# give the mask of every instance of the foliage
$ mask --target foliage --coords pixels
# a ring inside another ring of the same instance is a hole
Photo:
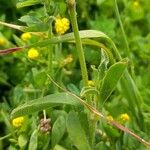
[[[0,14],[0,56],[0,94],[0,122],[1,128],[0,149],[17,150],[15,149],[44,150],[50,149],[59,150],[74,150],[122,149],[148,149],[145,145],[150,146],[145,140],[149,141],[150,131],[150,105],[149,98],[150,94],[149,89],[149,58],[150,40],[149,1],[135,0],[84,0],[86,1],[78,0],[74,10],[74,0],[63,1],[65,0],[29,0],[9,1],[1,0],[1,3],[7,7],[1,7]],[[11,10],[10,16],[6,11]],[[21,122],[19,118],[23,118]]]

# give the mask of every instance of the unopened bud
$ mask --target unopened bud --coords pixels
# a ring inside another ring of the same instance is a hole
[[[42,132],[45,133],[49,133],[49,132],[51,129],[51,124],[50,126],[51,120],[52,119],[43,119],[43,117],[40,121],[40,125],[39,126],[41,127],[39,127]]]
[[[68,6],[68,7],[72,8],[70,7],[75,7],[76,2],[74,1],[76,0],[67,0]]]

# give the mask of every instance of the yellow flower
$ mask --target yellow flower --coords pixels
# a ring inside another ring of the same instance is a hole
[[[19,117],[12,120],[12,125],[17,128],[20,127],[21,127],[24,122],[24,117]]]
[[[55,20],[55,29],[58,34],[64,34],[69,28],[70,23],[68,19],[67,18],[63,18],[61,19],[59,18]]]
[[[136,8],[137,7],[139,6],[139,2],[138,1],[134,1],[133,4]]]
[[[39,52],[36,50],[38,49],[32,48],[30,49],[29,49],[28,53],[28,57],[31,59],[35,59],[39,56]]]
[[[90,80],[88,80],[88,86],[92,87],[93,86],[95,85],[94,81]]]
[[[68,55],[67,58],[66,57],[63,61],[63,66],[68,64],[72,62],[73,60],[73,59],[72,55]]]
[[[110,115],[106,117],[108,121],[113,121],[113,117]]]
[[[29,41],[27,40],[31,39],[31,34],[29,32],[25,32],[27,33],[24,33],[21,35],[21,39],[24,41]]]
[[[126,122],[130,120],[130,118],[127,113],[122,114],[120,116],[120,120],[124,122]]]
[[[4,46],[6,44],[6,40],[4,38],[0,38],[0,46]]]

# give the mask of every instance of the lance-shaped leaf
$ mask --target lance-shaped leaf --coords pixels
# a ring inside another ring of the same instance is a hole
[[[38,141],[38,132],[36,128],[31,135],[30,139],[29,144],[28,150],[36,150],[37,149]]]
[[[69,135],[69,136],[71,139],[74,145],[80,150],[90,150],[90,147],[85,133],[84,130],[81,125],[77,114],[77,113],[73,111],[71,112],[70,112],[68,116],[66,126],[67,124],[67,128]]]
[[[52,144],[51,144],[53,148],[56,144],[58,144],[61,139],[63,136],[65,132],[66,126],[66,121],[64,117],[62,116],[60,116],[55,122],[53,125],[51,137]]]
[[[34,5],[39,4],[41,2],[38,0],[26,0],[28,1],[18,2],[16,6],[18,7],[16,8],[20,8]]]
[[[76,97],[73,96],[66,93],[56,93],[54,94],[48,95],[44,97],[33,100],[28,102],[24,104],[19,106],[13,110],[11,114],[11,118],[14,118],[20,116],[31,114],[35,112],[40,111],[44,109],[56,106],[61,104],[78,105],[79,103]]]
[[[130,107],[132,112],[137,119],[137,121],[139,125],[142,128],[140,129],[144,129],[145,124],[144,123],[143,113],[142,115],[143,108],[142,110],[141,105],[143,100],[136,85],[135,85],[134,81],[131,77],[129,73],[126,70],[124,75],[123,78],[121,78],[120,82],[121,88],[119,89],[125,98],[128,100],[129,106]],[[138,109],[135,109],[136,108]]]
[[[100,31],[92,30],[81,30],[83,31],[79,31],[79,32],[81,39],[84,39],[83,43],[90,45],[94,45],[100,47],[104,47],[102,48],[106,50],[106,47],[102,44],[100,44],[100,43],[93,40],[88,40],[87,42],[87,38],[103,38],[109,41],[110,42],[111,42],[110,38],[107,35]],[[68,33],[68,34],[57,36],[50,39],[46,39],[38,42],[36,42],[30,45],[25,45],[27,46],[22,47],[22,49],[25,48],[37,47],[37,46],[41,47],[45,47],[45,45],[55,44],[58,43],[67,42],[74,41],[74,33]],[[0,51],[0,55],[3,55],[7,53],[7,54],[12,52],[13,52],[12,49],[19,49],[17,48],[9,48],[11,49],[1,50]],[[110,53],[112,52],[107,52]],[[8,53],[7,52],[8,50]]]
[[[116,63],[109,68],[103,80],[102,81],[100,91],[100,97],[101,99],[100,98],[101,103],[104,103],[108,98],[111,94],[115,88],[119,80],[123,74],[127,66],[127,60],[125,59],[121,61]]]
[[[28,47],[39,46],[43,46],[47,45],[52,44],[63,42],[66,42],[74,40],[74,33],[72,33],[74,32],[63,35],[57,36],[50,39],[46,39],[42,41],[34,43],[28,46]],[[79,30],[80,37],[81,39],[88,38],[103,38],[109,40],[111,39],[104,33],[100,31],[92,30],[81,30],[80,32]],[[92,45],[94,44],[93,42]]]

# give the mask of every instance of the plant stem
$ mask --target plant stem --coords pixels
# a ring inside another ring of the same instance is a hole
[[[76,9],[76,5],[75,0],[68,0],[68,5],[70,16],[72,26],[75,38],[76,46],[78,55],[81,68],[82,75],[83,81],[84,86],[88,86],[88,77],[86,65],[84,54],[84,53],[81,40],[79,33],[78,24],[77,25]]]
[[[130,55],[130,50],[128,42],[124,28],[121,20],[118,7],[117,2],[117,0],[115,0],[115,9],[116,15],[118,19],[120,25],[121,31],[123,35],[124,42],[125,42],[126,47],[125,51],[126,49],[126,54],[129,59],[130,59],[131,65],[131,73],[133,78],[134,76],[134,67],[131,54]]]
[[[95,140],[95,136],[97,124],[97,120],[94,118],[96,117],[95,114],[89,112],[89,131],[90,135],[89,140],[91,148],[92,149],[94,149]]]
[[[46,110],[43,110],[44,121],[46,121]]]
[[[53,50],[53,45],[50,45],[47,47],[48,51],[48,74],[49,72],[52,77],[52,68],[53,70],[52,64]],[[52,37],[52,18],[50,21],[48,35],[49,39],[53,38]]]
[[[12,134],[10,133],[2,137],[0,137],[0,141],[10,137]]]
[[[121,85],[124,86],[122,87],[127,86],[127,90],[130,86],[130,91],[132,88],[134,92],[132,93],[128,92],[129,97],[128,98],[130,99],[130,103],[134,108],[134,104],[135,102],[137,106],[137,110],[138,111],[134,110],[133,109],[133,113],[136,117],[140,127],[144,129],[144,124],[143,115],[141,109],[141,105],[140,105],[143,101],[143,100],[138,90],[138,89],[130,75],[128,71],[126,71],[124,75],[124,78],[121,79]],[[130,54],[130,51],[129,46],[126,35],[124,29],[120,16],[118,7],[117,2],[117,0],[115,0],[115,11],[120,25],[123,36],[125,42],[126,48],[126,53],[129,58],[131,62],[131,72],[133,78],[134,76],[134,68],[132,58]],[[117,56],[118,55],[119,57],[118,57],[121,61],[121,55],[120,57],[119,54],[119,53],[116,47],[115,48],[115,44],[111,41],[115,50]],[[134,99],[134,103],[132,104],[131,102],[132,100],[133,99]],[[135,113],[137,112],[137,114]]]
[[[118,7],[117,2],[117,0],[115,0],[115,9],[116,15],[118,19],[120,26],[123,36],[125,43],[126,47],[125,51],[126,49],[126,53],[128,57],[132,60],[132,58],[130,54],[129,44],[128,43],[126,35],[124,29],[120,16]]]
[[[79,33],[78,24],[77,25],[76,9],[76,5],[75,0],[68,0],[68,4],[70,16],[73,30],[76,44],[77,51],[78,55],[81,68],[82,75],[83,81],[84,86],[88,86],[88,77],[86,65],[84,54],[84,53],[81,40]],[[97,121],[93,121],[91,118],[91,115],[93,115],[89,113],[88,115],[90,131],[89,132],[89,142],[92,149],[93,149],[94,145],[95,137],[95,132]],[[90,103],[91,103],[90,98],[87,93],[86,98],[86,100]]]

